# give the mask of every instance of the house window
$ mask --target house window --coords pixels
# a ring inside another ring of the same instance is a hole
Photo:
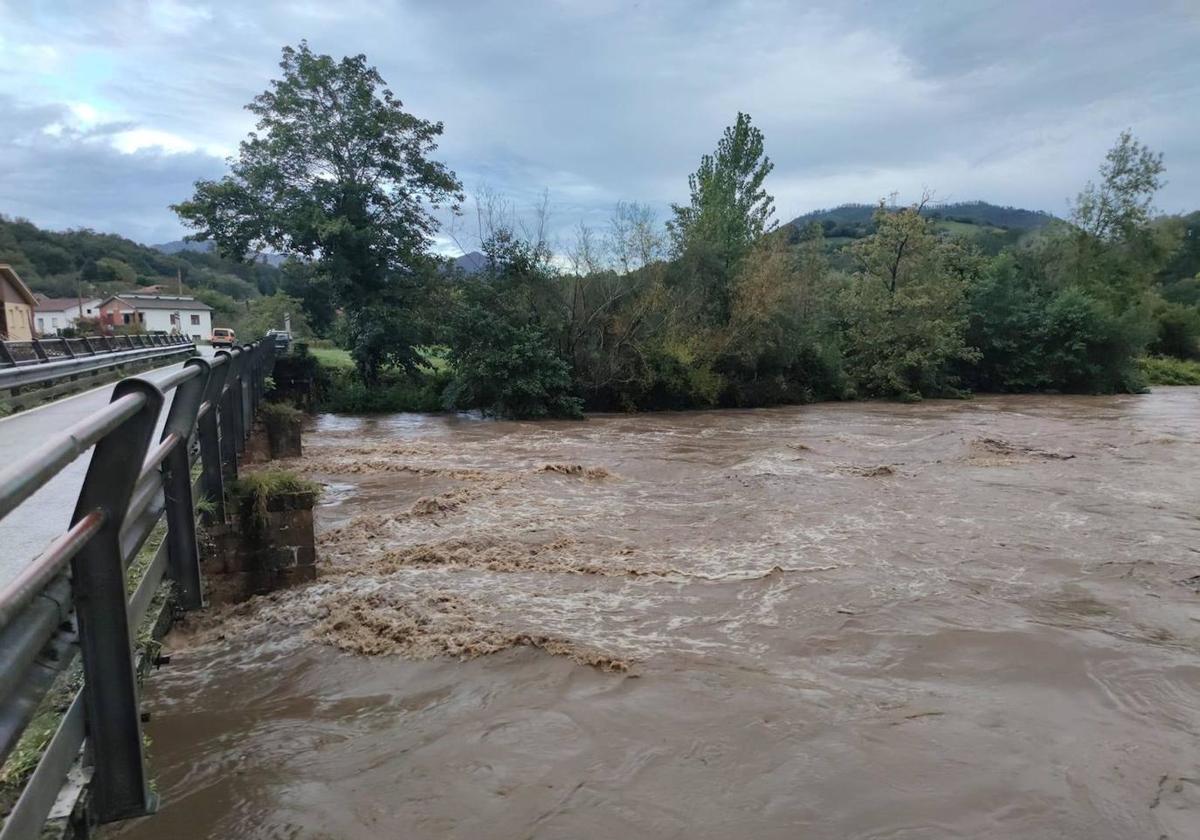
[[[38,328],[38,332],[43,332],[45,328],[44,323],[44,318],[39,317],[37,320]]]
[[[145,313],[138,311],[137,314],[137,319],[139,323],[144,323],[145,319]]]
[[[179,317],[180,317],[178,313],[170,313],[170,323],[173,325],[179,325]]]
[[[200,316],[197,314],[191,314],[190,321],[191,325],[200,325]]]
[[[52,317],[51,320],[51,325],[53,329],[57,329],[58,325],[58,320],[56,317]]]
[[[89,307],[86,311],[87,315],[89,315],[89,317],[92,313],[92,309],[90,308]]]
[[[130,313],[123,313],[123,323],[128,326],[131,322],[131,317]]]
[[[198,334],[192,334],[192,339],[197,342],[201,342],[201,336]]]

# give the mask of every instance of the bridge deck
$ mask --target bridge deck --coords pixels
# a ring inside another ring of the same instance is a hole
[[[0,582],[7,580],[41,551],[49,541],[67,529],[90,457],[90,452],[75,461],[23,504],[18,515],[8,517],[0,523]],[[0,463],[10,463],[42,443],[49,433],[63,429],[97,411],[109,402],[115,382],[63,399],[0,420]],[[136,374],[156,383],[183,366],[181,362]],[[211,356],[212,350],[202,347],[203,355]]]

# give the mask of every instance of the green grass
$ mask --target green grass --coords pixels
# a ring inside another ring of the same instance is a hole
[[[322,366],[334,370],[352,370],[356,366],[349,351],[343,349],[328,347],[309,346],[309,352]],[[431,367],[435,373],[445,371],[448,367],[445,348],[439,347],[429,347],[420,349],[420,354]]]
[[[1189,360],[1184,360],[1168,357],[1146,357],[1138,361],[1142,372],[1149,384],[1154,385],[1200,385],[1200,362]]]
[[[353,370],[354,362],[349,352],[343,349],[333,348],[314,347],[310,346],[309,353],[324,367],[336,370]]]
[[[373,386],[364,385],[356,375],[354,362],[348,351],[334,348],[310,347],[309,352],[319,365],[317,410],[338,413],[436,412],[444,409],[442,394],[452,377],[445,347],[423,347],[420,352],[428,368],[411,376],[398,369],[389,368],[382,371],[379,383]]]
[[[261,417],[268,426],[281,425],[293,422],[303,417],[303,412],[291,405],[280,402],[268,402],[263,404],[259,411]]]
[[[276,497],[302,494],[311,496],[315,499],[320,496],[321,486],[290,471],[279,469],[266,469],[258,471],[245,473],[229,485],[228,494],[241,510],[251,512],[257,525],[266,524],[270,501]]]

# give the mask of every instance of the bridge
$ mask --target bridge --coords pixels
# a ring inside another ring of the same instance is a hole
[[[173,608],[188,610],[203,606],[196,531],[199,499],[204,518],[224,521],[224,484],[234,476],[274,365],[276,344],[269,338],[205,358],[185,339],[140,337],[0,343],[0,405],[36,402],[138,364],[156,369],[0,421],[0,543],[7,548],[0,562],[0,764],[20,746],[34,751],[34,763],[0,829],[0,840],[39,837],[49,818],[84,813],[84,827],[153,813],[157,802],[148,782],[138,697],[138,675],[153,659],[152,647],[136,642],[150,621],[161,583],[171,583]],[[22,741],[35,715],[43,714],[49,692],[65,690],[68,694],[44,744]],[[145,549],[153,534],[166,532],[154,551]]]

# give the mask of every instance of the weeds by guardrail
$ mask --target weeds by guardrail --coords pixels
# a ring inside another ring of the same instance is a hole
[[[217,354],[213,360],[193,358],[157,385],[135,377],[118,382],[107,408],[49,438],[40,448],[0,473],[0,519],[20,515],[20,505],[74,460],[94,447],[69,528],[10,580],[0,583],[0,764],[9,756],[45,696],[81,657],[83,680],[0,830],[0,840],[38,836],[75,763],[83,761],[90,776],[90,820],[102,823],[153,813],[157,801],[147,781],[132,640],[163,578],[171,580],[180,609],[202,607],[202,585],[196,539],[197,498],[209,500],[200,507],[205,516],[224,518],[224,482],[236,478],[238,461],[274,362],[275,343],[268,340]],[[166,535],[127,599],[126,580],[130,565],[165,517]]]

